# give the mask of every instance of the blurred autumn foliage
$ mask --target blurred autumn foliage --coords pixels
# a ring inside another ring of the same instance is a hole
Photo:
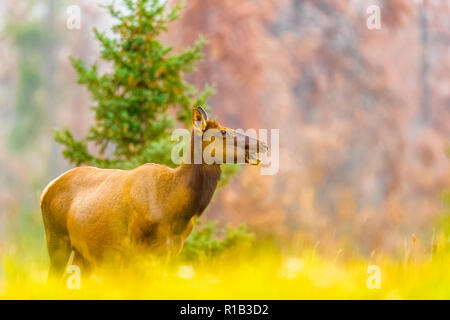
[[[214,82],[217,92],[209,101],[212,115],[231,128],[280,128],[280,171],[274,176],[262,176],[256,167],[244,167],[236,179],[220,191],[204,216],[225,224],[246,222],[256,237],[274,237],[280,242],[292,240],[300,245],[310,243],[320,248],[354,248],[368,256],[374,250],[399,251],[413,233],[426,242],[431,242],[434,221],[442,212],[441,192],[450,186],[450,168],[448,154],[450,135],[450,3],[446,1],[372,0],[351,1],[337,0],[268,0],[223,1],[189,0],[179,19],[170,25],[166,42],[177,47],[190,46],[202,33],[210,42],[203,50],[205,58],[196,72],[186,78],[198,88]],[[14,43],[14,34],[5,29],[2,35],[0,55],[11,62],[0,66],[1,135],[0,174],[0,217],[16,217],[19,208],[26,203],[36,209],[39,192],[51,178],[68,168],[52,141],[49,126],[70,126],[78,138],[85,134],[90,120],[89,97],[78,85],[67,58],[68,54],[80,57],[89,64],[98,54],[91,31],[93,25],[104,30],[107,23],[97,19],[105,15],[96,2],[80,1],[83,17],[81,30],[65,30],[64,2],[45,1],[54,6],[53,24],[61,26],[42,59],[53,57],[53,68],[40,70],[44,90],[28,93],[28,97],[53,97],[52,106],[44,110],[49,118],[40,132],[29,137],[32,146],[20,154],[12,153],[5,142],[12,121],[21,115],[16,106],[17,80],[20,66],[16,58],[22,49]],[[368,30],[366,7],[377,3],[381,10],[381,30]],[[13,7],[14,1],[6,1],[5,10],[24,23],[34,17],[30,8]]]
[[[354,240],[366,254],[376,248],[394,250],[402,246],[404,237],[429,230],[434,216],[440,212],[440,192],[450,181],[449,161],[444,152],[450,137],[450,30],[448,26],[450,7],[447,1],[425,1],[421,4],[405,0],[383,1],[298,1],[292,0],[248,1],[212,1],[190,0],[176,27],[171,30],[171,41],[183,44],[191,43],[198,33],[203,33],[211,43],[205,49],[206,60],[192,80],[198,85],[216,83],[217,93],[211,100],[212,112],[226,124],[246,128],[280,128],[280,172],[274,176],[261,176],[256,168],[244,168],[239,179],[222,192],[208,214],[214,218],[247,223],[260,234],[276,234],[283,237],[300,234],[301,241],[320,242],[327,248],[344,245],[340,240]],[[366,7],[377,2],[381,8],[382,30],[369,30],[366,26]]]

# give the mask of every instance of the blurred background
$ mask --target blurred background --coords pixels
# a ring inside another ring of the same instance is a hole
[[[367,256],[377,249],[396,255],[413,233],[426,244],[432,243],[435,222],[444,214],[443,195],[450,186],[450,165],[448,155],[450,139],[450,2],[446,0],[415,1],[409,0],[268,0],[222,1],[188,0],[180,18],[173,23],[164,41],[179,46],[192,45],[201,33],[210,41],[204,49],[205,58],[188,80],[201,88],[206,83],[215,83],[217,92],[210,100],[211,114],[226,126],[237,128],[280,128],[280,168],[276,175],[262,177],[258,168],[245,166],[230,183],[220,190],[202,218],[235,225],[245,222],[258,238],[272,239],[281,246],[285,243],[309,244],[335,252],[337,248]],[[92,29],[107,30],[112,24],[101,5],[110,1],[67,0],[0,0],[0,255],[5,248],[16,250],[38,246],[45,252],[44,234],[39,207],[39,195],[50,180],[72,167],[61,155],[61,147],[53,141],[52,128],[69,127],[77,139],[85,135],[92,120],[89,95],[85,87],[78,85],[76,74],[68,59],[69,54],[82,59],[89,65],[99,58],[99,45],[94,39]],[[369,30],[366,25],[368,5],[377,4],[381,10],[381,30]],[[78,5],[81,9],[81,28],[70,30],[66,25],[69,5]],[[27,240],[16,241],[16,236],[27,234]]]

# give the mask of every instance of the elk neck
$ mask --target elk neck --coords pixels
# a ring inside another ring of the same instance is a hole
[[[192,216],[201,214],[209,203],[217,186],[217,184],[220,178],[221,172],[220,166],[216,164],[206,165],[208,164],[183,164],[181,170],[186,176],[187,185],[190,190],[189,194],[191,194],[190,204]]]
[[[203,158],[201,164],[194,164],[194,137],[194,133],[191,134],[191,145],[190,152],[188,152],[188,157],[190,157],[191,161],[184,161],[178,169],[179,174],[183,176],[189,190],[189,194],[191,195],[190,204],[190,212],[191,217],[196,215],[200,216],[211,200],[221,176],[221,169],[219,164],[207,164],[203,162]]]

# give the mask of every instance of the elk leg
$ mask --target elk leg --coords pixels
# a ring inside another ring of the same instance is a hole
[[[47,243],[50,260],[50,267],[48,275],[48,280],[61,280],[65,270],[67,262],[69,258],[71,252],[71,248],[69,240],[67,236],[57,237],[59,236],[50,235]]]

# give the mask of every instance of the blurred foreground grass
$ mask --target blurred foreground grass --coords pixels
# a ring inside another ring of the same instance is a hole
[[[136,267],[126,272],[104,272],[82,281],[80,290],[68,290],[61,286],[49,286],[45,284],[48,264],[44,245],[40,245],[33,253],[5,252],[2,257],[2,273],[0,277],[0,299],[203,299],[450,299],[450,235],[444,230],[437,235],[432,247],[429,251],[418,254],[413,244],[403,258],[396,260],[381,254],[374,254],[370,259],[358,258],[344,258],[338,254],[335,258],[326,257],[318,253],[314,248],[294,250],[282,250],[273,245],[261,243],[242,246],[235,246],[220,255],[200,258],[193,261],[180,259],[168,267],[152,262],[140,261]],[[368,276],[367,267],[373,264],[379,266],[381,273],[381,289],[369,289],[366,284]]]

